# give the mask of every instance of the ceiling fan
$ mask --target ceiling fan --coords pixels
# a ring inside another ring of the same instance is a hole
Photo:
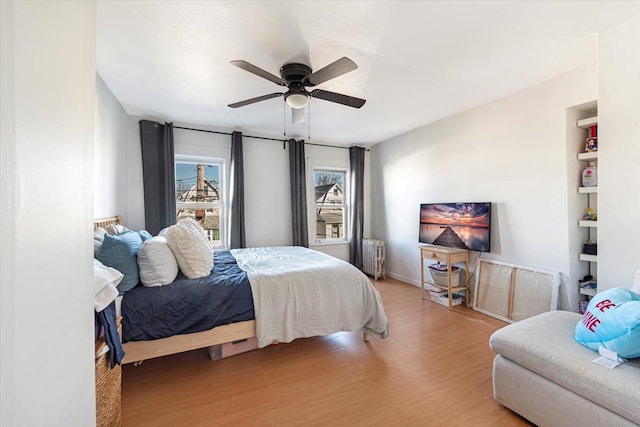
[[[312,97],[356,108],[360,108],[365,104],[366,100],[320,89],[309,91],[305,87],[313,87],[349,72],[357,69],[357,65],[350,58],[344,57],[315,72],[308,66],[300,63],[291,63],[283,65],[280,69],[280,77],[279,77],[243,60],[236,60],[229,62],[233,65],[289,89],[285,92],[277,92],[248,99],[227,105],[232,108],[236,108],[278,97],[283,96],[286,103],[292,108],[294,122],[302,121],[304,116],[301,112]]]

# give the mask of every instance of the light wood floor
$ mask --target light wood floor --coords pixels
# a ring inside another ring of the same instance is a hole
[[[362,342],[362,333],[339,333],[330,336],[296,340],[292,343],[272,346],[212,362],[206,349],[146,361],[140,366],[124,365],[122,385],[122,418],[124,426],[288,426],[292,425],[319,426],[457,426],[509,426],[530,425],[527,421],[493,401],[491,374],[493,353],[488,346],[489,335],[506,323],[461,306],[451,311],[433,302],[420,300],[419,288],[386,278],[374,284],[381,294],[390,325],[390,335],[385,341],[374,338],[368,343]]]

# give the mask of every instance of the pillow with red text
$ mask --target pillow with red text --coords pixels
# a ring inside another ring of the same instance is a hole
[[[640,357],[640,296],[628,289],[622,288],[614,288],[599,293],[591,299],[582,320],[576,325],[575,334],[576,341],[595,351],[599,351],[600,346],[617,353],[619,357],[630,359]]]

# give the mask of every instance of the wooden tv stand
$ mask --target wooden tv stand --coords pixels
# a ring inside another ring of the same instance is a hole
[[[470,301],[469,278],[469,251],[465,249],[453,248],[434,245],[420,246],[421,263],[421,298],[425,300],[425,284],[436,286],[440,288],[447,289],[448,293],[448,297],[449,309],[451,310],[453,306],[453,301],[452,296],[453,292],[461,291],[465,290],[466,302],[468,306]],[[448,286],[441,286],[432,281],[425,280],[424,259],[434,259],[447,265]],[[452,266],[453,263],[465,263],[465,286],[452,286],[451,280]]]

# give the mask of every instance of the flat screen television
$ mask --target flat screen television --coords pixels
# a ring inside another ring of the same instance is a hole
[[[471,202],[469,203],[428,203],[420,205],[420,219],[419,242],[449,247],[460,248],[483,252],[490,252],[491,220],[491,202]]]

